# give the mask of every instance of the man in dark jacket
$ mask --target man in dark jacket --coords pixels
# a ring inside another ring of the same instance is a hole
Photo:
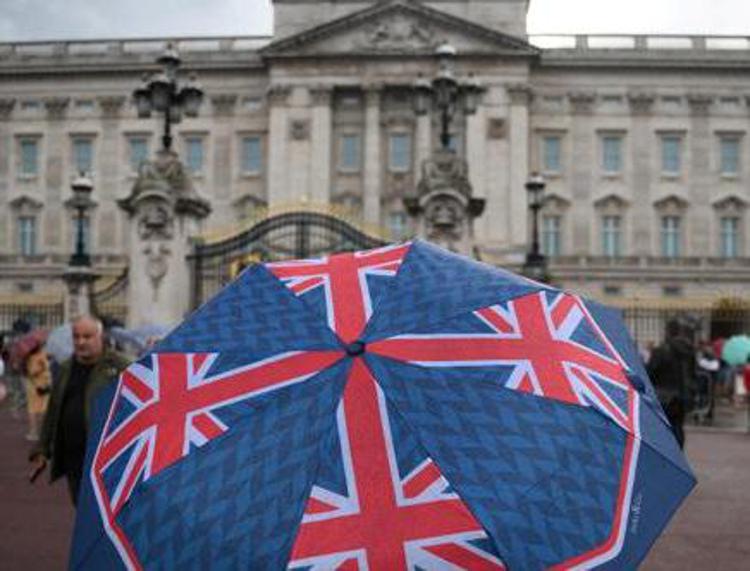
[[[695,364],[695,350],[689,335],[689,327],[677,320],[673,320],[667,323],[665,341],[652,351],[647,367],[648,374],[653,382],[658,396],[666,415],[672,426],[673,432],[681,448],[684,447],[685,437],[683,428],[687,406],[689,405],[690,388],[694,386]]]
[[[82,476],[91,411],[95,398],[102,389],[115,379],[128,363],[124,357],[105,348],[102,323],[93,316],[81,316],[72,323],[74,353],[72,358],[61,364],[59,377],[53,388],[38,444],[32,451],[29,458],[33,466],[31,480],[36,479],[50,461],[50,480],[54,481],[64,474],[67,479],[70,492],[74,505],[77,501]]]

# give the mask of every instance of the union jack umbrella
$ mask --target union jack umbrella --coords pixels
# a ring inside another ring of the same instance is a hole
[[[71,559],[71,568],[373,570],[632,568],[638,564],[696,480],[673,437],[619,313],[576,296],[417,242],[319,259],[254,265],[184,322],[147,355],[130,366],[100,401],[99,420],[91,437]]]

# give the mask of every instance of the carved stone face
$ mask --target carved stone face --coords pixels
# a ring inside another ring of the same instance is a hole
[[[457,238],[461,235],[465,213],[460,203],[456,200],[448,196],[436,198],[428,203],[425,208],[425,220],[430,234],[434,236],[441,235],[449,235],[453,238]]]
[[[166,206],[159,204],[151,204],[147,206],[139,220],[138,227],[139,235],[142,239],[157,238],[169,239],[172,234],[172,221]]]

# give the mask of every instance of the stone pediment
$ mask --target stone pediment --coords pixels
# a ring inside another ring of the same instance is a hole
[[[453,45],[461,55],[501,55],[527,57],[538,55],[539,50],[522,39],[504,34],[417,3],[404,0],[393,0],[377,3],[365,9],[286,38],[271,43],[259,52],[266,58],[347,56],[432,55],[436,47],[446,41]]]

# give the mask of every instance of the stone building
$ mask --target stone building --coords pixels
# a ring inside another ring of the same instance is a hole
[[[160,142],[161,119],[139,119],[130,96],[168,42],[174,42],[183,60],[182,70],[196,73],[207,95],[199,117],[177,124],[175,147],[192,175],[195,189],[213,207],[200,232],[209,235],[248,225],[261,211],[292,205],[328,205],[348,211],[397,240],[414,229],[402,199],[418,182],[421,164],[438,145],[435,117],[414,115],[412,85],[420,73],[429,78],[436,72],[435,47],[446,40],[456,48],[455,75],[474,76],[485,89],[477,113],[454,120],[451,147],[466,159],[473,194],[487,203],[474,228],[478,255],[486,262],[518,268],[524,259],[529,229],[524,183],[534,170],[545,175],[548,198],[541,217],[541,240],[556,281],[579,292],[623,305],[669,299],[709,305],[720,298],[747,298],[750,274],[749,181],[750,173],[750,45],[747,38],[652,36],[526,37],[527,0],[346,1],[276,0],[273,37],[179,38],[0,44],[0,306],[21,299],[54,299],[62,293],[61,277],[73,245],[70,182],[80,169],[91,173],[96,204],[86,229],[96,268],[110,280],[126,266],[130,247],[127,214],[116,205],[133,187],[140,162],[154,154]]]

